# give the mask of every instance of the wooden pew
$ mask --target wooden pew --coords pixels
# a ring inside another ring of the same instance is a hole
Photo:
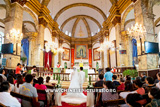
[[[37,93],[40,94],[44,94],[46,98],[46,100],[42,101],[46,104],[44,105],[48,105],[46,106],[49,107],[49,105],[47,99],[47,92],[44,90],[37,89]]]
[[[119,107],[120,104],[125,104],[125,100],[122,98],[117,99],[117,100],[103,101],[102,102],[101,96],[102,98],[102,93],[100,92],[99,91],[96,103],[96,107],[98,107],[102,105],[103,103],[104,107],[111,106],[115,106]]]
[[[24,95],[14,92],[11,92],[11,95],[14,97],[19,98],[26,101],[31,102],[31,105],[34,107],[40,107],[40,103],[35,101],[35,99],[31,97]]]
[[[0,102],[0,107],[7,107],[1,103]]]

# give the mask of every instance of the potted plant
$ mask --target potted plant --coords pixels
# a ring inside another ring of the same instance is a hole
[[[27,59],[26,57],[21,57],[21,61],[24,63]]]
[[[132,77],[132,80],[136,80],[135,79],[136,76],[137,78],[138,74],[137,70],[133,69],[128,69],[123,72],[123,76],[127,76],[128,75]]]

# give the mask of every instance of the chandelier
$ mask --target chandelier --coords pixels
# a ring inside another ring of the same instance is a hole
[[[142,38],[144,34],[145,32],[146,34],[146,30],[145,27],[140,24],[140,26],[137,22],[134,27],[133,24],[130,29],[128,27],[128,34],[131,38],[138,39]]]
[[[55,42],[48,42],[46,43],[45,44],[45,51],[47,52],[52,51],[54,53],[56,51],[57,45]]]
[[[63,51],[64,53],[64,50],[61,46],[59,49],[58,47],[58,52],[62,53]]]
[[[23,37],[23,34],[19,32],[21,31],[19,30],[17,30],[13,28],[14,29],[10,30],[10,32],[6,34],[6,39],[7,39],[12,43],[20,43]]]
[[[101,43],[100,48],[99,48],[96,50],[102,52],[103,51],[107,48],[110,49],[108,48],[113,48],[114,46],[114,44],[107,39],[106,41],[105,39],[103,43]]]

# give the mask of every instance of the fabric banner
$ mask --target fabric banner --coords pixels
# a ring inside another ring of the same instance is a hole
[[[74,64],[74,49],[71,49],[71,68],[73,68]]]
[[[52,60],[52,53],[50,52],[45,52],[44,61],[45,69],[47,67],[49,71],[50,66],[51,68]]]
[[[23,39],[21,42],[23,49],[25,56],[26,54],[27,60],[27,64],[28,66],[29,58],[29,42],[28,37],[27,39]]]
[[[92,49],[89,49],[89,66],[92,67]]]

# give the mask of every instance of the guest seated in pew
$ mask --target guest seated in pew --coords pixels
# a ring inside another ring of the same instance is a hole
[[[120,78],[120,84],[117,88],[117,90],[125,90],[125,86],[124,79],[122,78]]]
[[[33,87],[33,76],[31,74],[27,74],[29,75],[26,75],[25,80],[26,81],[23,85],[22,83],[22,87],[21,85],[19,92],[20,90],[20,94],[21,94],[32,97],[34,98],[37,103],[38,101],[38,96],[37,91],[35,87]],[[23,107],[32,107],[31,103],[27,101],[23,100],[22,99],[22,103]],[[44,107],[44,103],[41,101],[39,101],[40,105],[40,107]]]
[[[4,69],[0,69],[0,76],[2,76],[3,80],[3,81],[7,81],[7,77],[5,75],[5,70]]]
[[[149,103],[144,107],[160,107],[160,89],[156,87],[152,87],[149,93],[148,94],[149,98],[151,98],[152,99],[150,103]]]
[[[156,87],[158,87],[160,89],[160,72],[158,73],[157,74],[157,78],[159,81],[157,84],[156,82]]]
[[[44,85],[43,84],[43,79],[44,78],[40,77],[38,79],[38,84],[35,84],[35,88],[41,90],[46,90],[48,88]],[[38,99],[42,101],[45,101],[46,100],[46,96],[43,94],[39,94],[38,92]]]
[[[15,92],[19,93],[19,90],[23,83],[23,78],[20,74],[19,76],[18,74],[16,82],[14,89],[14,93]]]
[[[119,96],[117,92],[116,93],[116,88],[112,81],[104,81],[103,85],[104,89],[105,90],[109,90],[106,92],[102,92],[102,101],[104,101],[115,100],[119,98]]]
[[[21,107],[21,105],[16,98],[15,98],[10,95],[11,89],[12,91],[10,83],[6,81],[2,83],[1,86],[1,91],[3,92],[0,92],[0,103],[8,107]]]
[[[146,84],[145,89],[145,93],[147,93],[152,89],[150,88],[155,87],[154,80],[152,77],[147,77],[145,80]]]
[[[145,80],[147,77],[145,72],[143,73],[141,73],[141,78],[142,82],[145,82]]]
[[[13,76],[9,75],[7,79],[8,82],[10,83],[11,87],[12,90],[10,91],[14,91],[14,80]]]
[[[0,74],[0,86],[3,81],[3,78]]]
[[[142,86],[143,84],[141,80],[139,79],[135,81],[134,84],[137,89],[136,92],[141,95],[144,95],[145,94],[145,90]],[[146,99],[142,99],[144,100],[136,101],[142,105],[146,104],[147,103]]]
[[[120,84],[117,80],[117,75],[113,75],[112,78],[113,83],[117,88]]]
[[[126,98],[126,102],[129,106],[130,107],[142,107],[142,105],[136,101],[144,100],[143,99],[143,98],[140,94],[136,93],[131,93],[133,94],[128,94]]]
[[[134,87],[133,89],[133,83],[131,81],[131,77],[130,76],[126,76],[125,87],[125,91],[133,91]]]
[[[50,77],[48,76],[47,75],[45,85],[52,85],[52,83],[50,83]]]
[[[99,74],[99,76],[98,81],[95,83],[95,87],[103,87],[103,81],[104,83],[103,78],[104,78],[103,74]]]

